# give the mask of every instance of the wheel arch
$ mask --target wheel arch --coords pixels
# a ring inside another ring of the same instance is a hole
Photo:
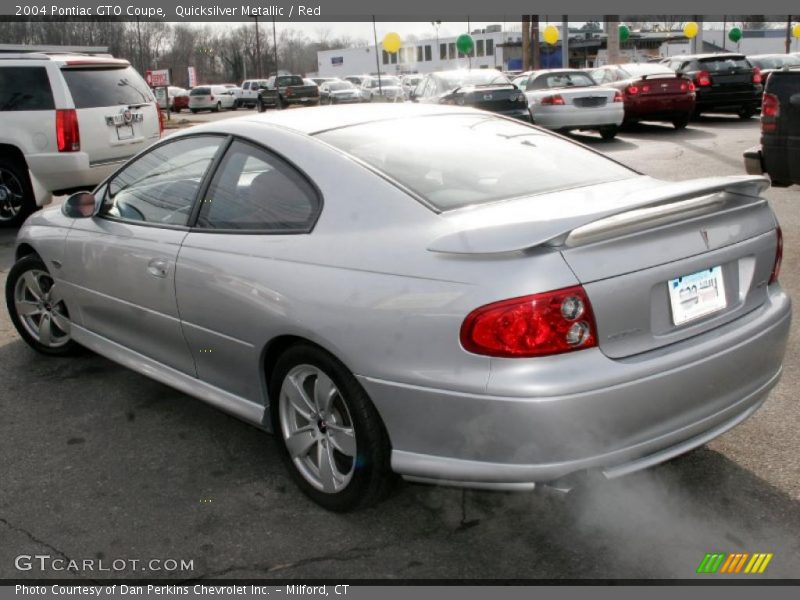
[[[25,257],[33,255],[41,259],[41,256],[35,249],[32,245],[23,242],[18,245],[15,252],[15,262],[20,260]]]
[[[27,162],[25,159],[24,153],[16,146],[12,144],[0,143],[0,158],[6,158],[20,164],[27,172],[28,168]]]

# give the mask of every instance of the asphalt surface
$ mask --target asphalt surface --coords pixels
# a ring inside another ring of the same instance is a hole
[[[654,469],[566,496],[546,490],[522,494],[481,492],[402,484],[389,500],[367,511],[344,515],[330,514],[310,502],[296,489],[278,459],[276,440],[199,402],[95,355],[77,359],[46,359],[27,348],[14,331],[4,309],[0,314],[0,578],[73,577],[72,572],[17,571],[13,560],[22,553],[74,559],[193,559],[193,570],[169,574],[140,567],[115,573],[86,572],[83,576],[170,577],[182,579],[225,577],[310,578],[691,578],[706,552],[771,552],[775,555],[764,575],[742,575],[738,578],[797,578],[800,573],[800,432],[798,328],[793,325],[783,379],[757,415],[702,449]],[[758,141],[758,121],[720,117],[703,119],[680,133],[668,126],[642,125],[607,143],[592,135],[579,139],[646,174],[673,180],[721,174],[743,174],[741,152]],[[800,187],[766,192],[782,224],[786,241],[781,282],[794,297],[800,297]],[[13,232],[0,232],[0,273],[4,279],[12,260]],[[241,115],[240,111],[211,116],[215,119]],[[207,114],[188,117],[189,121],[208,120]]]

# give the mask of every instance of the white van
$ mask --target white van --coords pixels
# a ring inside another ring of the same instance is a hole
[[[141,76],[124,60],[80,54],[56,54],[33,52],[0,54],[0,226],[18,226],[33,211],[51,201],[52,195],[91,189],[128,159],[160,138],[163,130],[163,122],[154,95]]]

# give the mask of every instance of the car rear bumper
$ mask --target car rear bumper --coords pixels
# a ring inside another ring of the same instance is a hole
[[[58,193],[64,190],[84,189],[90,190],[112,173],[140,150],[156,140],[149,140],[125,146],[126,155],[100,162],[91,162],[88,154],[83,152],[67,153],[51,153],[27,156],[26,158],[31,172],[41,184],[50,192]]]
[[[716,111],[737,111],[742,108],[756,109],[760,105],[761,99],[761,91],[745,91],[703,90],[701,88],[697,90],[696,99],[696,108],[699,110]]]
[[[553,130],[573,128],[593,128],[612,125],[620,125],[624,118],[624,105],[619,102],[612,102],[603,107],[583,108],[568,105],[562,106],[546,107],[538,106],[534,108],[534,124]]]
[[[626,100],[625,105],[625,120],[670,120],[691,114],[695,107],[695,99],[690,96],[684,95],[679,96],[658,98],[659,97],[637,99],[635,100]]]
[[[493,389],[525,388],[538,383],[521,380],[531,374],[523,366],[497,370],[505,382],[490,382],[486,396],[382,381],[360,376],[360,380],[382,415],[393,446],[392,465],[395,472],[412,479],[478,487],[530,487],[534,483],[551,482],[582,471],[599,470],[607,477],[615,477],[661,462],[711,440],[753,413],[779,379],[791,317],[791,302],[779,286],[771,286],[765,304],[734,322],[668,348],[620,360],[609,359],[598,349],[546,358],[558,373],[564,393],[552,385],[550,395],[490,395]],[[594,387],[575,393],[571,389],[578,374],[589,372]]]

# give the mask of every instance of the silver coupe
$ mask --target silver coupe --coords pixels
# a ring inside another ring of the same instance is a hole
[[[23,340],[46,355],[66,355],[87,348],[280,436],[289,468],[303,491],[329,510],[348,510],[374,503],[390,489],[395,474],[420,482],[500,489],[529,489],[539,482],[568,488],[588,475],[614,478],[661,462],[704,444],[752,415],[779,379],[791,317],[790,301],[778,282],[782,242],[775,216],[762,194],[769,181],[757,176],[719,177],[671,183],[644,176],[585,147],[523,122],[472,109],[422,104],[327,107],[250,116],[198,126],[169,137],[135,157],[92,192],[75,193],[63,205],[32,215],[20,230],[6,290],[9,313]]]

